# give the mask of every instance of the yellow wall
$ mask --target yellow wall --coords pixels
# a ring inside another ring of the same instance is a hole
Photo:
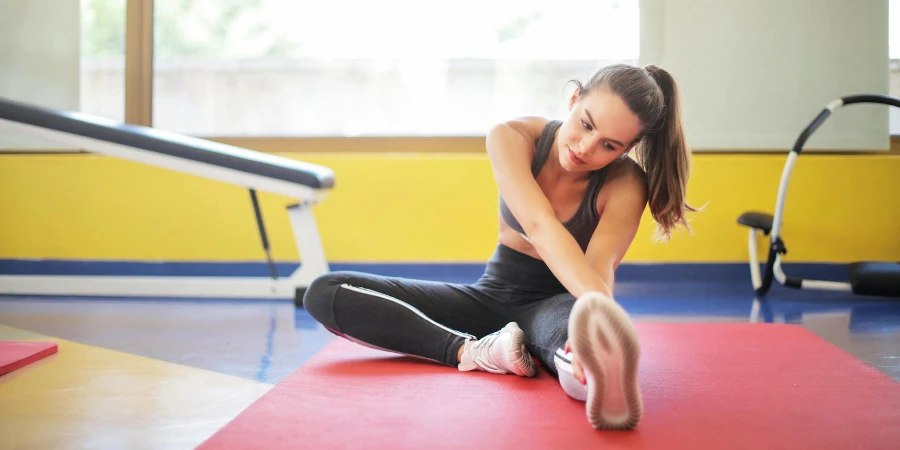
[[[65,155],[0,155],[0,258],[35,258],[198,261],[261,260],[263,256],[247,190],[234,186],[102,156],[69,154]],[[326,201],[315,208],[327,257],[334,262],[482,262],[492,253],[497,233],[497,194],[486,156],[473,153],[376,154],[286,153],[281,155],[329,166],[336,172],[336,189]],[[788,197],[785,231],[789,261],[841,262],[860,259],[900,260],[900,156],[803,155],[796,168]],[[688,199],[695,205],[708,204],[703,212],[693,217],[694,236],[678,232],[668,244],[652,243],[653,226],[648,215],[626,259],[632,262],[678,261],[682,262],[746,261],[746,231],[734,222],[741,212],[751,209],[771,210],[785,156],[780,155],[696,154]],[[297,260],[284,207],[291,199],[260,194],[275,259]]]

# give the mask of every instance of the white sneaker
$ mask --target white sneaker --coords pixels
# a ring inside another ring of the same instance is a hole
[[[530,377],[535,375],[535,367],[531,356],[526,349],[524,333],[515,322],[510,322],[505,327],[478,340],[469,340],[464,343],[464,348],[458,370],[463,371],[480,370],[493,373],[510,373],[522,376]]]
[[[635,427],[642,417],[643,407],[637,377],[640,351],[637,333],[630,319],[624,310],[610,298],[598,293],[587,293],[575,301],[569,320],[569,337],[573,352],[578,358],[583,368],[586,380],[586,411],[589,422],[595,429],[630,429]]]

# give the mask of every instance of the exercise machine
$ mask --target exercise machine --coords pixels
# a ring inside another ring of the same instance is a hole
[[[801,289],[819,289],[850,292],[855,294],[891,297],[900,297],[900,262],[885,262],[863,261],[851,263],[849,267],[849,282],[841,282],[806,279],[786,275],[781,265],[781,257],[788,251],[781,233],[784,216],[784,210],[789,181],[794,167],[807,140],[835,110],[841,107],[855,104],[872,103],[887,105],[900,108],[900,99],[884,95],[852,95],[839,98],[828,104],[800,134],[788,156],[783,170],[778,191],[774,215],[757,211],[748,211],[739,216],[738,223],[749,228],[749,259],[752,283],[757,295],[762,296],[768,292],[774,280],[787,287]],[[757,237],[760,233],[769,237],[768,257],[762,275],[757,255]]]
[[[121,123],[77,112],[60,111],[0,98],[0,132],[7,130],[45,138],[92,153],[97,153],[245,187],[249,191],[269,269],[269,277],[169,276],[104,276],[0,275],[0,294],[143,297],[281,298],[299,298],[314,278],[329,271],[312,207],[323,201],[334,185],[334,172],[326,167],[152,128]],[[258,204],[257,189],[298,199],[296,203],[286,207],[301,260],[300,266],[288,277],[279,278],[272,260],[262,215]]]

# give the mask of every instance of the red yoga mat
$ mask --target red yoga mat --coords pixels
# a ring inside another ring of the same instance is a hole
[[[48,342],[20,341],[0,341],[0,375],[8,373],[23,367],[45,357],[56,353],[58,347],[56,343]]]
[[[645,414],[635,431],[596,431],[588,424],[583,403],[567,397],[554,379],[543,370],[534,378],[461,371],[364,347],[338,338],[202,444],[201,449],[260,448],[331,448],[412,449],[509,448],[516,449],[577,448],[746,449],[804,448],[827,449],[896,449],[900,438],[900,384],[799,326],[770,324],[638,324],[643,353],[639,371]]]

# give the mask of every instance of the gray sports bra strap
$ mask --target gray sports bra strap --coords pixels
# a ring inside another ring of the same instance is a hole
[[[562,124],[562,121],[554,120],[550,120],[544,128],[541,135],[537,141],[532,163],[531,168],[533,176],[535,177],[539,174],[542,167],[545,163],[551,150],[553,142],[554,142],[556,133]]]
[[[583,202],[586,210],[591,212],[591,217],[596,216],[596,208],[593,207],[596,205],[600,189],[606,178],[609,170],[609,164],[601,169],[596,171],[592,175],[587,191],[589,195],[584,195]]]

